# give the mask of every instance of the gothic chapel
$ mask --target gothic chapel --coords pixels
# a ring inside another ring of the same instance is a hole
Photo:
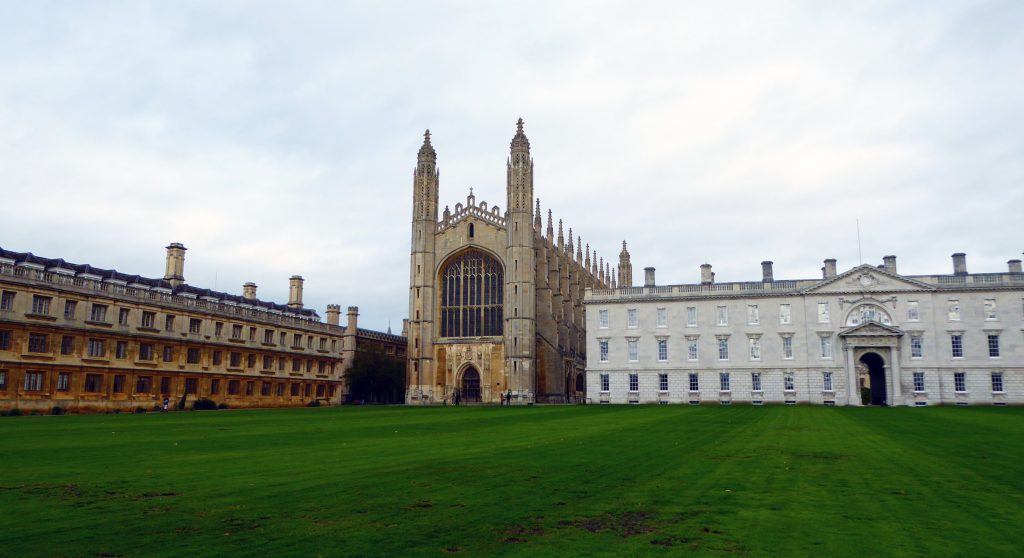
[[[609,265],[577,237],[574,247],[572,228],[565,239],[560,219],[556,239],[550,210],[543,235],[539,198],[534,206],[533,162],[520,118],[507,161],[506,211],[476,200],[471,188],[467,200],[438,215],[439,176],[436,153],[427,130],[415,167],[411,249],[407,403],[433,404],[452,401],[457,395],[462,402],[498,402],[501,396],[510,393],[514,403],[569,403],[585,396],[585,322],[582,301],[586,288],[614,288],[615,278]]]

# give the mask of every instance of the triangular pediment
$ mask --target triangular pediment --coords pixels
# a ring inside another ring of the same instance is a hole
[[[898,328],[873,321],[869,321],[840,332],[838,336],[845,337],[860,337],[871,336],[898,337],[903,335],[903,331]]]
[[[808,288],[802,292],[809,293],[849,293],[856,292],[860,293],[881,292],[919,291],[934,291],[935,287],[926,283],[898,275],[881,268],[866,264],[862,264],[835,277]]]

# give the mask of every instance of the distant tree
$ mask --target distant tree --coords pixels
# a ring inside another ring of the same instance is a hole
[[[353,360],[352,366],[346,371],[345,376],[348,387],[348,396],[350,400],[362,400],[372,403],[400,403],[404,401],[405,387],[406,382],[404,361],[387,355],[378,349],[373,349],[366,351],[357,352]]]

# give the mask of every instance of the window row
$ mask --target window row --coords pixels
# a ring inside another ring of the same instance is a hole
[[[989,379],[992,393],[1004,393],[1004,376],[1002,372],[991,372]],[[955,393],[967,393],[966,372],[953,372],[953,385]],[[913,372],[912,376],[913,380],[913,390],[917,393],[922,393],[926,391],[926,372]]]
[[[749,359],[753,361],[758,361],[762,359],[762,339],[760,335],[752,335],[747,337],[747,347]],[[831,334],[819,334],[818,356],[823,359],[833,359],[833,339]],[[730,361],[730,335],[717,335],[715,347],[719,361]],[[626,361],[631,362],[638,362],[640,358],[640,338],[626,338]],[[686,336],[686,361],[698,361],[700,352],[698,336]],[[793,335],[782,335],[779,340],[782,359],[794,359]],[[669,346],[668,339],[657,338],[656,342],[657,362],[669,362]],[[598,349],[599,361],[603,363],[610,362],[609,339],[598,339]]]
[[[732,372],[719,372],[717,378],[719,391],[728,392],[732,390]],[[699,392],[701,388],[699,373],[689,373],[686,378],[686,387],[688,392]],[[823,371],[822,376],[822,392],[834,392],[834,373],[830,371]],[[760,392],[764,390],[761,372],[751,372],[750,377],[750,386],[752,392]],[[796,384],[794,375],[787,373],[782,376],[782,387],[785,392],[796,392]],[[670,392],[670,374],[661,372],[658,376],[658,392]],[[638,373],[628,373],[628,392],[638,392],[640,388],[640,378]],[[599,378],[601,392],[610,392],[610,373],[600,373]],[[706,374],[704,381],[708,381]]]
[[[85,393],[106,393],[107,389],[114,394],[134,394],[139,395],[154,394],[179,396],[183,394],[199,395],[200,378],[184,378],[184,383],[172,392],[172,378],[167,376],[134,376],[134,386],[129,385],[129,376],[125,374],[108,375],[96,373],[87,373],[82,376],[80,390]],[[221,395],[222,387],[228,395],[245,395],[255,395],[259,383],[259,396],[284,396],[286,386],[290,386],[287,395],[311,397],[314,384],[298,382],[278,382],[230,379],[225,381],[215,378],[208,381],[208,395]],[[58,372],[55,377],[45,371],[29,371],[24,372],[21,389],[27,393],[49,391],[48,381],[53,383],[52,390],[58,392],[70,392],[72,388],[72,372]],[[334,397],[336,389],[335,385],[316,384],[316,397]],[[0,391],[8,391],[8,370],[0,370]]]
[[[855,326],[868,321],[874,321],[892,326],[893,321],[888,312],[879,306],[872,304],[865,304],[854,308],[847,316],[845,326]],[[997,298],[984,299],[982,308],[984,321],[998,321]],[[912,300],[906,302],[906,322],[920,322],[922,318],[920,301]],[[747,304],[746,309],[746,324],[751,325],[758,325],[762,324],[761,304]],[[831,307],[828,301],[816,302],[817,323],[831,323]],[[714,324],[720,326],[730,325],[729,306],[720,305],[715,308]],[[782,325],[792,325],[792,309],[789,303],[778,304],[778,323]],[[961,321],[960,299],[948,299],[947,313],[949,321]],[[668,307],[657,307],[655,311],[655,328],[668,328]],[[639,309],[630,307],[626,312],[626,328],[640,328]],[[689,305],[686,309],[686,327],[698,327],[698,307]],[[598,309],[598,328],[610,328],[609,309]],[[1024,298],[1021,302],[1022,319],[1024,319]]]
[[[270,370],[285,371],[287,361],[291,361],[291,372],[316,372],[321,374],[334,373],[336,363],[322,360],[277,357],[237,351],[228,351],[227,356],[227,366],[234,368],[243,368],[243,355],[245,368],[254,369],[261,357],[262,370]],[[162,362],[176,362],[183,356],[186,364],[199,364],[203,362],[204,354],[208,354],[212,366],[219,366],[223,364],[225,351],[217,350],[206,350],[194,347],[185,347],[182,355],[181,348],[169,345],[158,345],[154,343],[139,342],[131,344],[137,361],[156,361],[158,356]],[[114,341],[100,338],[86,338],[85,342],[83,358],[107,359],[111,357],[118,359],[129,359],[129,341],[118,340]],[[77,337],[65,335],[59,337],[59,346],[55,347],[50,334],[36,333],[29,332],[27,342],[27,352],[48,354],[57,349],[61,355],[75,355]],[[0,330],[0,350],[11,350],[11,331]]]
[[[263,344],[286,346],[290,337],[292,348],[301,348],[337,351],[338,340],[320,336],[249,326],[247,330],[243,325],[215,321],[213,335],[219,338],[225,336],[225,325],[230,325],[230,339],[255,342],[261,328],[263,335],[262,340]],[[110,324],[107,318],[117,311],[117,325],[131,325],[133,312],[138,314],[137,324],[139,328],[157,331],[158,316],[156,311],[141,311],[122,307],[114,308],[107,304],[90,303],[88,313],[83,316],[87,323]],[[178,320],[179,316],[172,314],[162,314],[163,331],[197,334],[204,334],[204,320],[200,318],[185,318]],[[51,316],[51,305],[53,297],[33,294],[30,315],[39,316]],[[63,315],[66,320],[75,320],[79,318],[79,300],[64,300]],[[2,294],[2,310],[13,310],[16,292],[4,290]]]

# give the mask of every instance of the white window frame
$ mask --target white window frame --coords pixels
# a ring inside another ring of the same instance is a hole
[[[631,339],[627,339],[627,360],[630,362],[638,362],[639,358],[638,351],[638,339],[633,338]]]
[[[731,392],[731,381],[729,372],[719,372],[720,380],[720,392],[726,393]]]
[[[753,392],[762,392],[761,373],[759,372],[751,372],[751,384]]]
[[[699,373],[689,373],[688,378],[688,391],[691,393],[699,393]]]
[[[729,354],[728,337],[727,336],[723,337],[717,337],[718,355],[718,361],[729,361]]]
[[[639,392],[639,377],[638,373],[633,372],[628,375],[629,389],[629,393],[635,393]]]
[[[1000,335],[998,333],[986,332],[988,357],[991,359],[999,359],[1001,356]]]
[[[989,299],[984,299],[984,321],[997,321],[998,319],[997,304],[996,299],[993,298]]]
[[[728,326],[728,306],[717,306],[716,311],[716,324],[719,326]]]
[[[760,336],[749,336],[749,354],[750,360],[755,361],[761,361],[761,351]]]
[[[669,382],[667,373],[659,373],[659,392],[664,393],[669,392]]]
[[[605,309],[598,310],[598,314],[599,328],[605,329],[609,328],[609,310]]]
[[[819,334],[820,344],[820,357],[824,360],[833,360],[833,347],[831,334]]]
[[[687,338],[687,360],[692,362],[699,361],[699,346],[698,339],[694,337],[695,338]]]
[[[950,338],[951,358],[958,359],[964,358],[964,352],[963,333],[951,333]]]
[[[610,391],[610,375],[607,373],[602,373],[599,375],[600,389],[601,392],[606,393]]]
[[[923,336],[919,334],[912,334],[910,338],[910,357],[913,359],[919,359],[923,358]]]
[[[947,311],[948,321],[961,321],[961,316],[960,303],[959,299],[949,299],[947,302]]]
[[[1004,383],[1004,377],[1002,372],[991,372],[991,384],[993,393],[1004,393],[1005,388]]]
[[[658,356],[658,362],[668,362],[668,339],[664,338],[660,338],[656,340],[657,344]]]
[[[632,308],[627,310],[627,328],[631,329],[635,329],[639,327],[638,324],[639,321],[638,316],[638,309]]]
[[[781,335],[782,343],[782,358],[785,360],[791,360],[794,358],[793,347],[793,335]]]
[[[698,327],[698,318],[697,307],[691,306],[687,308],[687,327]],[[1024,302],[1021,303],[1024,304]]]
[[[833,372],[829,371],[823,371],[823,392],[834,392],[833,377]]]
[[[787,303],[779,304],[779,324],[784,325],[790,325],[792,321],[791,305]]]
[[[599,347],[599,361],[605,363],[609,362],[609,341],[606,339],[598,339]]]
[[[920,321],[920,312],[919,301],[915,300],[911,300],[907,302],[907,322],[916,322]]]
[[[818,323],[830,323],[830,309],[829,302],[825,301],[817,302],[817,315]]]
[[[667,322],[668,320],[667,308],[663,307],[658,307],[660,308],[656,308],[656,328],[667,328],[668,326]]]
[[[783,377],[784,383],[784,392],[795,392],[795,376],[791,373],[785,373]]]
[[[962,371],[958,372],[954,372],[954,389],[956,393],[967,393],[966,386],[966,373]]]
[[[921,393],[925,392],[925,379],[924,372],[917,371],[919,372],[913,372],[913,391],[916,393]]]

